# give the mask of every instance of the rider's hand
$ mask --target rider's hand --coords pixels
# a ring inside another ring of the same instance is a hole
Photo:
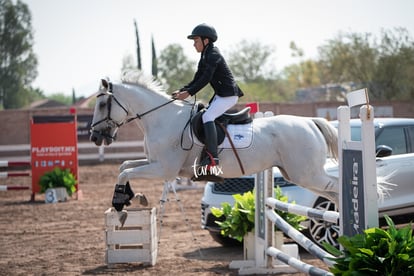
[[[183,100],[187,98],[187,97],[191,95],[186,91],[176,91],[172,93],[172,97],[175,99]]]

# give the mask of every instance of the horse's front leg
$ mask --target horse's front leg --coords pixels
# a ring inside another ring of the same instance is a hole
[[[148,159],[139,159],[137,160],[127,160],[122,163],[119,169],[120,173],[121,172],[127,169],[141,166],[149,164],[149,163]]]
[[[118,184],[126,184],[129,180],[134,179],[147,179],[151,180],[158,179],[162,181],[167,180],[173,180],[177,176],[180,169],[182,165],[180,162],[170,162],[167,160],[163,162],[155,161],[145,163],[141,163],[142,165],[125,169],[118,174]]]
[[[163,166],[157,162],[149,163],[148,161],[144,162],[141,159],[140,166],[130,168],[126,168],[120,172],[118,178],[118,182],[115,187],[115,190],[112,203],[113,207],[120,213],[125,205],[130,205],[130,201],[134,198],[137,198],[142,205],[148,205],[148,202],[145,196],[141,193],[134,194],[130,186],[129,181],[131,179],[137,178],[150,179],[160,179],[163,175],[165,180],[175,176],[174,172],[167,172],[163,170]]]
[[[130,201],[134,198],[138,199],[140,204],[146,206],[148,205],[148,201],[144,194],[140,193],[133,193],[132,189],[128,180],[124,181],[120,181],[115,186],[115,188],[112,201],[112,205],[118,212],[122,211],[122,210],[125,205],[129,206],[131,203]],[[121,173],[125,170],[141,166],[148,165],[149,161],[146,159],[140,159],[138,160],[128,160],[123,162],[119,169],[120,173]]]
[[[133,193],[129,183],[127,180],[126,185],[127,186],[124,186],[117,184],[115,188],[114,196],[115,198],[115,193],[120,192],[128,195],[128,199],[124,198],[123,203],[123,204],[128,206],[130,204],[130,200],[134,198],[138,199],[139,203],[144,206],[148,206],[148,201],[146,197],[143,193]],[[133,168],[145,165],[148,165],[149,163],[148,159],[140,159],[136,160],[128,160],[123,162],[119,169],[120,173],[127,169]],[[123,206],[119,204],[116,208],[122,210]],[[121,198],[121,203],[122,205],[122,196]]]

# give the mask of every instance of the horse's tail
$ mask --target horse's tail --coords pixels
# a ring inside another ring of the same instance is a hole
[[[336,159],[334,160],[338,160],[338,136],[337,129],[330,124],[326,119],[322,118],[312,118],[312,120],[320,130],[324,137],[328,147],[328,153],[330,157]]]

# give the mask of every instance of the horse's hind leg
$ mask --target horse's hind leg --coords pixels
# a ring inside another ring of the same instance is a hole
[[[323,173],[315,175],[314,176],[309,178],[309,182],[306,186],[307,188],[320,195],[332,201],[334,201],[339,207],[339,185],[338,178],[327,174],[327,173],[323,172]]]

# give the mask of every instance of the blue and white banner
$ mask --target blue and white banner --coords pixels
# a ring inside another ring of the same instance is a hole
[[[343,150],[343,156],[342,160],[343,164],[343,175],[342,196],[343,204],[342,202],[343,221],[341,221],[343,228],[343,235],[350,236],[350,237],[363,232],[365,228],[365,217],[364,186],[362,151],[356,150]]]

